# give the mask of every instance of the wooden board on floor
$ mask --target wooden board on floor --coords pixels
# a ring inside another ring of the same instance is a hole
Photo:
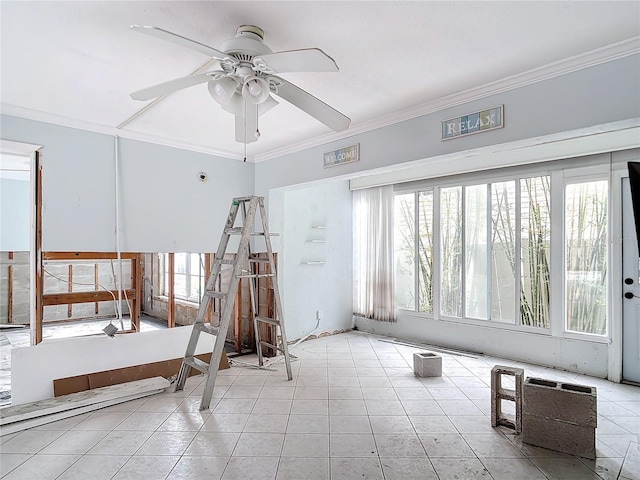
[[[181,366],[182,358],[161,361],[100,372],[96,372],[53,380],[54,397],[56,397],[117,384],[154,377],[158,376],[168,378],[177,374]],[[230,368],[227,357],[224,351],[219,364],[219,370]],[[211,353],[196,355],[201,360],[209,364]],[[191,375],[200,374],[195,369],[191,369]]]
[[[102,408],[119,403],[160,393],[170,386],[170,382],[162,377],[156,377],[147,379],[110,386],[49,399],[0,409],[0,436],[30,428]]]

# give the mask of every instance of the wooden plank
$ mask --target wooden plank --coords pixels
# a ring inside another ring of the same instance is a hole
[[[104,408],[129,401],[154,395],[163,392],[165,389],[146,391],[105,401],[44,416],[12,423],[4,426],[0,426],[0,436],[18,432],[68,418]]]
[[[154,285],[156,285],[154,277],[154,257],[156,254],[151,253],[150,256],[150,263],[149,261],[150,269],[150,276],[149,274],[150,282],[150,295],[149,306],[151,311],[153,311],[154,288]],[[144,282],[143,284],[143,290],[144,288]]]
[[[42,156],[40,151],[35,152],[36,188],[36,192],[35,233],[35,262],[36,266],[35,281],[35,298],[36,302],[35,325],[32,331],[31,343],[33,345],[40,343],[43,337],[43,329],[44,307],[42,299],[44,291],[44,274],[42,254]]]
[[[133,306],[132,312],[130,312],[132,326],[136,331],[140,331],[140,319],[141,305],[144,293],[143,292],[143,270],[141,262],[142,258],[143,258],[141,253],[136,254],[136,258],[131,261],[132,275],[132,287],[135,291],[135,298],[131,299]]]
[[[205,286],[208,281],[211,274],[211,263],[212,253],[205,253],[205,263],[204,267],[205,271],[204,270]],[[213,302],[209,302],[205,316],[204,323],[211,323],[212,315],[212,306]]]
[[[157,376],[150,378],[112,385],[85,391],[42,400],[25,404],[8,407],[0,409],[0,426],[15,422],[59,412],[116,398],[144,391],[163,389],[170,386],[170,382],[163,377]]]
[[[25,404],[0,409],[0,435],[6,434],[76,415],[107,406],[137,398],[162,392],[170,386],[170,382],[162,377],[154,377],[137,381],[108,386]]]
[[[88,303],[113,300],[113,294],[117,299],[118,291],[116,290],[107,291],[103,290],[98,291],[93,291],[68,293],[46,294],[42,296],[42,302],[44,306],[83,303]],[[135,290],[131,289],[126,290],[126,295],[131,299],[135,298]]]
[[[168,268],[168,279],[167,279],[169,287],[168,296],[168,303],[167,307],[168,313],[167,321],[169,329],[175,327],[175,308],[174,285],[174,279],[175,257],[174,253],[169,253],[168,256],[169,265]]]
[[[73,293],[73,289],[72,285],[73,279],[73,265],[70,264],[68,267],[68,293]],[[69,303],[67,311],[67,315],[69,318],[72,317],[72,308],[73,304]]]
[[[49,260],[53,261],[60,260],[110,260],[118,258],[117,252],[43,252],[43,260]],[[135,259],[137,253],[127,252],[120,252],[120,259]]]
[[[99,266],[96,262],[96,264],[94,264],[94,277],[95,291],[99,291]],[[99,314],[99,303],[95,301],[95,315]]]
[[[13,260],[14,258],[14,253],[15,252],[12,251],[8,252],[8,258],[9,260]]]
[[[8,268],[8,320],[7,320],[9,324],[13,323],[13,265],[9,265]],[[10,256],[12,256],[12,252],[10,252]]]

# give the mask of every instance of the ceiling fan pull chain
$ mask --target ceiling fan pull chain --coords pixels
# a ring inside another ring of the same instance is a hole
[[[243,99],[243,124],[244,152],[244,160],[243,160],[246,164],[247,158],[247,104],[246,100]]]

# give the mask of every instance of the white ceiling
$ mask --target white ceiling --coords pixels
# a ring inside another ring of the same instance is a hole
[[[353,119],[351,131],[361,131],[368,126],[448,96],[640,35],[640,1],[455,2],[363,1],[354,2],[328,1],[205,1],[159,2],[131,1],[38,2],[1,0],[0,5],[1,29],[1,58],[0,97],[2,112],[102,131],[116,128],[148,103],[134,101],[128,96],[133,91],[194,72],[210,59],[203,54],[129,30],[131,24],[156,26],[217,48],[243,24],[257,25],[265,31],[265,43],[274,51],[318,47],[335,59],[341,71],[334,73],[298,73],[281,75]],[[236,158],[243,157],[243,145],[234,141],[233,116],[219,108],[202,84],[171,94],[125,126],[120,135],[182,146]],[[285,150],[343,137],[284,101],[260,118],[261,139],[248,145],[248,156],[263,160]]]

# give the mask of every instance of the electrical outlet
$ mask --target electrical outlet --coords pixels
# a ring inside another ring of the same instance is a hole
[[[317,320],[321,320],[322,318],[322,310],[317,310],[316,312],[316,316]]]

